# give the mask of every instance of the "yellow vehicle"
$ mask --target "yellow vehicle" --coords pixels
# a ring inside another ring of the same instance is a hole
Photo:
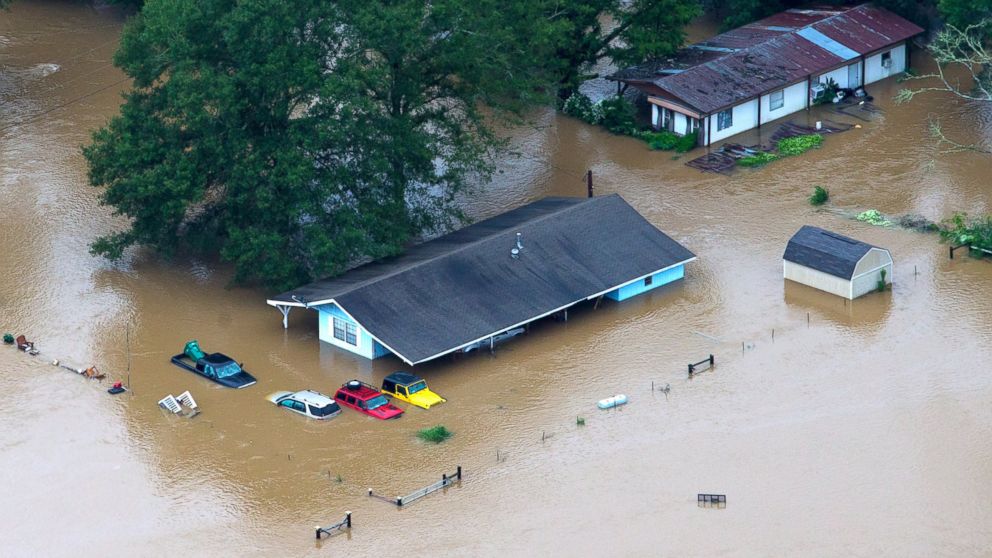
[[[447,401],[429,389],[425,380],[413,374],[401,371],[397,371],[385,377],[382,384],[382,393],[422,408],[427,409],[434,405]]]

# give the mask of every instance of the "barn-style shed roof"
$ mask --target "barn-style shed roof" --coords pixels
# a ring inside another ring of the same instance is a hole
[[[384,346],[411,364],[423,362],[617,288],[667,268],[693,260],[694,254],[651,224],[617,194],[592,198],[546,198],[416,246],[397,258],[367,264],[341,276],[320,281],[280,294],[267,301],[271,306],[317,306],[334,302]],[[511,256],[519,232],[522,248],[517,259]]]
[[[871,250],[877,247],[858,240],[813,226],[804,225],[789,241],[783,257],[787,261],[844,279],[852,279],[857,263]]]

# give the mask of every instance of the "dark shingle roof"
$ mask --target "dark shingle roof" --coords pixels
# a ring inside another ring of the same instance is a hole
[[[294,300],[313,304],[334,300],[374,336],[410,363],[416,363],[602,293],[620,285],[696,257],[691,252],[650,224],[617,194],[593,198],[546,198],[417,246],[398,258],[364,265],[340,277],[319,281],[274,297],[269,304],[294,304]],[[519,231],[523,249],[518,260],[510,258]]]
[[[783,256],[785,260],[838,277],[848,280],[852,278],[857,262],[875,246],[813,226],[805,225],[790,240]]]

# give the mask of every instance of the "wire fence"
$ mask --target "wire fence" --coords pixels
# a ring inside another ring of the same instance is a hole
[[[453,475],[442,474],[442,479],[432,484],[414,491],[404,496],[398,496],[394,499],[390,498],[374,493],[372,488],[368,488],[368,496],[374,498],[393,504],[399,507],[412,503],[432,493],[445,488],[453,484],[462,480],[462,467],[459,465]]]

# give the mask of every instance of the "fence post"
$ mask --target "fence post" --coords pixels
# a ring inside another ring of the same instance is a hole
[[[709,362],[711,367],[714,365],[715,361],[713,354],[710,354],[709,357]]]
[[[448,478],[446,474],[444,472],[442,475],[442,486],[445,487],[448,485]]]
[[[352,512],[347,510],[346,515],[346,527],[351,530],[352,524]]]
[[[403,502],[402,497],[397,497],[396,500],[396,504],[398,507],[402,507],[403,506]]]
[[[320,540],[321,538],[321,528],[320,526],[316,526],[315,529],[315,534],[316,540]]]
[[[459,481],[462,479],[462,466],[458,465],[457,467],[456,476]]]

